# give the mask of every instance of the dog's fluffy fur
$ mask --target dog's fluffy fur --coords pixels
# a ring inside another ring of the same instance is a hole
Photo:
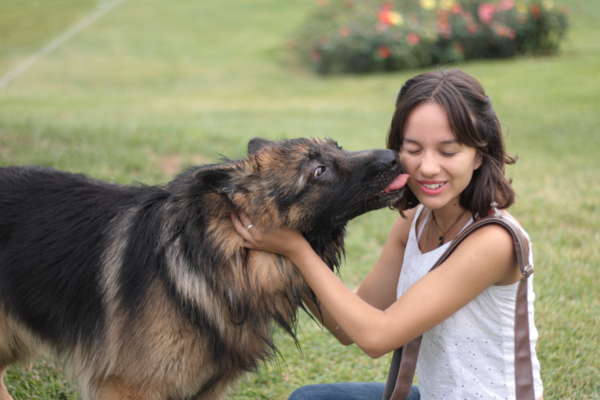
[[[230,221],[230,213],[244,211],[256,224],[265,228],[284,225],[301,231],[323,259],[333,268],[339,265],[346,222],[357,215],[397,202],[402,191],[382,191],[401,170],[396,154],[389,150],[348,153],[331,140],[301,139],[272,142],[256,139],[250,142],[248,159],[191,168],[164,186],[125,186],[107,183],[79,175],[38,167],[0,167],[0,376],[9,364],[42,355],[57,360],[75,380],[84,399],[141,399],[150,400],[221,399],[230,383],[273,353],[272,326],[274,321],[293,335],[297,309],[312,295],[299,273],[287,259],[268,253],[245,250]],[[0,379],[0,399],[9,398]]]

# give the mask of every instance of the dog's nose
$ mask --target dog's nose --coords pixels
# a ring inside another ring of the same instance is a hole
[[[388,149],[384,150],[375,150],[374,155],[378,165],[385,169],[392,168],[396,166],[399,162],[399,160],[397,152]]]
[[[351,164],[364,170],[366,174],[375,174],[395,168],[400,164],[398,154],[394,151],[387,149],[379,149],[375,150],[368,150],[351,153]]]

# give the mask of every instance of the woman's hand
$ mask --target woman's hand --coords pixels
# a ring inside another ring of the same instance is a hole
[[[310,248],[310,244],[306,240],[299,232],[288,228],[282,227],[270,230],[263,230],[259,227],[255,226],[245,214],[241,213],[240,215],[231,214],[231,220],[237,232],[244,240],[245,247],[252,249],[276,253],[284,256],[293,261],[294,256],[302,252],[306,247]]]

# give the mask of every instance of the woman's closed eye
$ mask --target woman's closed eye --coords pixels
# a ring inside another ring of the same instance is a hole
[[[442,156],[446,157],[450,157],[454,156],[460,152],[462,148],[458,145],[454,144],[448,144],[450,145],[445,145],[438,148],[438,150]]]
[[[441,151],[442,156],[447,157],[452,157],[454,156],[459,152],[455,151],[451,151],[453,152],[447,151]]]
[[[409,154],[414,155],[415,155],[419,154],[422,150],[422,148],[416,147],[403,147],[402,150]]]

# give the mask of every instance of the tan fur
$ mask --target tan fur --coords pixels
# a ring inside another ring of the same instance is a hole
[[[24,363],[28,363],[32,358],[47,356],[51,356],[51,349],[45,343],[22,324],[5,314],[0,306],[0,368],[9,364],[17,362]]]
[[[97,393],[97,400],[150,400],[154,398],[148,389],[142,391],[138,388],[136,388],[126,385],[121,379],[112,377],[104,381],[99,385],[99,389]]]
[[[118,376],[128,383],[138,387],[152,387],[154,391],[159,393],[159,399],[181,394],[173,391],[193,392],[199,389],[198,385],[204,377],[212,373],[206,360],[207,355],[205,351],[207,345],[192,327],[181,319],[161,287],[153,285],[148,294],[148,301],[143,310],[142,314],[133,326],[121,326],[117,337],[112,340],[118,342],[122,346],[118,354],[112,354],[111,358],[116,360],[109,375]],[[140,341],[136,332],[144,332],[145,340]],[[204,374],[200,375],[196,372],[204,369]]]

